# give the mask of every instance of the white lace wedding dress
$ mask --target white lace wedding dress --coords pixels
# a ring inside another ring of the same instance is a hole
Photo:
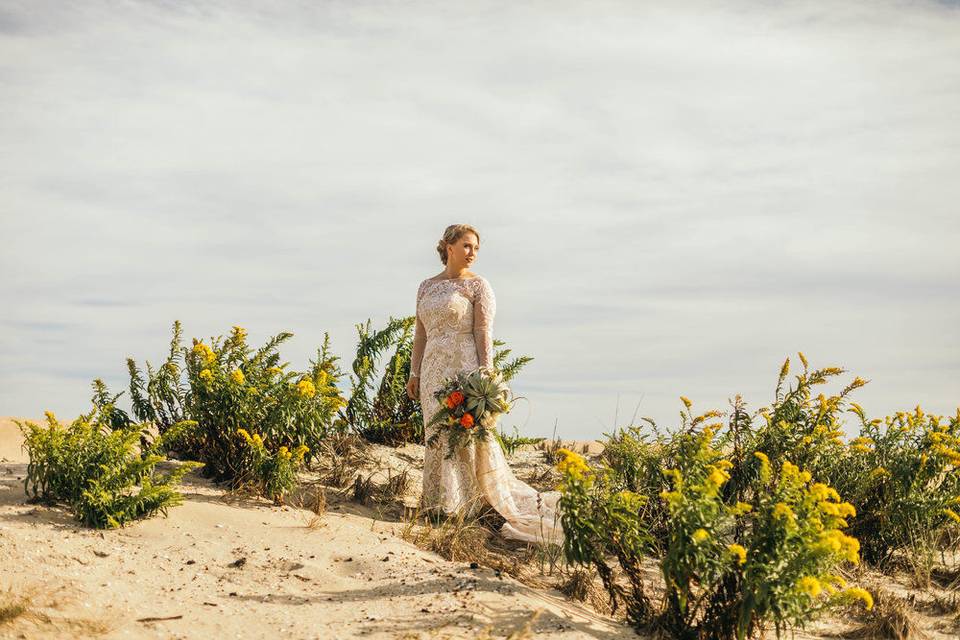
[[[541,493],[515,477],[500,446],[492,435],[485,441],[464,446],[451,458],[446,458],[449,446],[443,433],[437,446],[426,448],[424,459],[423,492],[423,508],[439,508],[450,514],[462,508],[474,511],[485,502],[494,508],[506,521],[501,530],[503,537],[532,542],[544,541],[560,544],[563,538],[558,512],[559,491]],[[433,394],[454,373],[493,365],[493,347],[492,328],[495,311],[495,300],[492,288],[485,278],[478,276],[469,278],[427,279],[420,284],[417,294],[417,319],[410,371],[420,375],[420,395],[424,424],[429,422],[440,406]],[[427,440],[440,427],[434,426],[426,432]]]

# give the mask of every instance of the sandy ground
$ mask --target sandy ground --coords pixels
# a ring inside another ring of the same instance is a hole
[[[65,510],[28,504],[23,488],[27,459],[20,447],[21,435],[11,418],[0,418],[0,606],[26,594],[32,612],[0,626],[0,638],[356,638],[637,638],[631,629],[583,604],[570,601],[556,590],[532,587],[487,568],[472,569],[466,562],[449,562],[402,539],[403,520],[347,500],[332,503],[322,517],[305,510],[236,497],[193,474],[185,479],[185,503],[159,516],[117,530],[99,531],[80,527]],[[419,488],[422,448],[412,445],[399,449],[378,448],[389,474],[407,469],[413,486]],[[920,604],[953,595],[943,590],[921,593],[884,576],[862,576],[872,591],[877,585]],[[958,638],[954,615],[912,614],[931,638]],[[828,638],[856,625],[849,615],[817,622],[795,638]],[[528,452],[510,460],[521,479],[534,478],[543,471],[542,452]],[[567,443],[581,451],[584,443]]]
[[[559,592],[533,589],[486,568],[472,569],[465,563],[448,562],[399,538],[397,522],[380,522],[348,504],[330,508],[317,525],[309,511],[248,500],[238,502],[194,475],[184,485],[185,503],[170,510],[168,517],[156,517],[119,530],[97,531],[79,527],[66,511],[26,504],[23,486],[27,460],[20,448],[20,432],[10,418],[2,418],[0,426],[0,590],[35,594],[33,601],[50,620],[23,619],[0,628],[0,638],[29,638],[98,636],[108,638],[250,638],[271,636],[289,638],[448,638],[505,637],[528,626],[536,638],[634,638],[632,631],[580,604],[567,601]],[[533,612],[542,612],[530,623]]]

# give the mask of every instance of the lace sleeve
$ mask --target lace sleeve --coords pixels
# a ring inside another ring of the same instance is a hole
[[[493,341],[492,332],[496,305],[493,290],[486,278],[479,278],[474,294],[473,309],[473,330],[476,346],[479,366],[493,367]]]
[[[410,367],[410,377],[419,376],[420,372],[421,364],[426,342],[426,331],[418,312],[419,302],[425,288],[426,280],[420,284],[417,293],[416,304],[415,308],[416,312],[416,322],[415,333],[411,356]]]

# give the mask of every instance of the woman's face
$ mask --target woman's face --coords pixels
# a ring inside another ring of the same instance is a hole
[[[471,233],[466,233],[448,247],[448,264],[458,267],[470,267],[477,257],[479,250],[479,243],[475,234]]]

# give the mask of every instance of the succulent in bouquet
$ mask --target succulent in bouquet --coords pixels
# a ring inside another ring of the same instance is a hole
[[[433,395],[440,404],[440,408],[427,425],[440,427],[427,441],[428,446],[435,446],[444,432],[448,434],[448,449],[446,457],[453,457],[458,447],[468,444],[470,440],[485,441],[495,429],[500,415],[509,411],[512,405],[512,394],[500,372],[486,367],[480,367],[472,371],[459,373],[447,380]]]

